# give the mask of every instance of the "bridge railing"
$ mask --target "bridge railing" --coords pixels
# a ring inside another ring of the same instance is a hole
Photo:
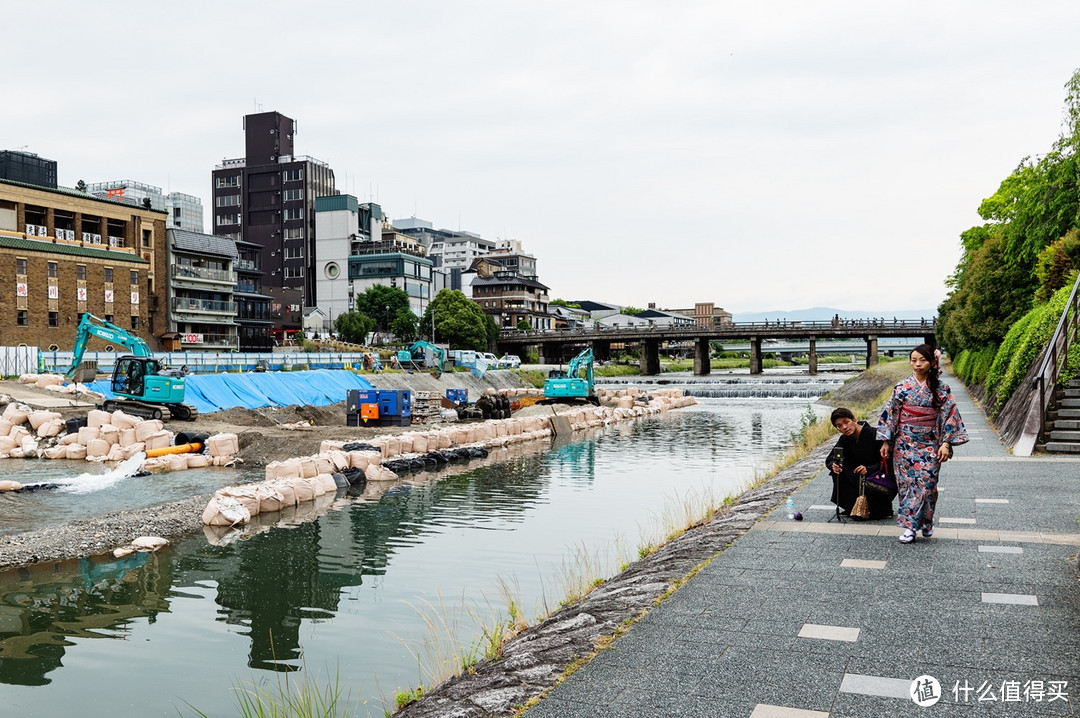
[[[519,341],[530,339],[557,339],[561,337],[580,337],[584,335],[604,336],[619,333],[661,332],[665,334],[683,334],[691,336],[699,335],[703,332],[714,333],[746,334],[751,332],[766,333],[773,331],[793,331],[797,332],[866,329],[909,330],[915,335],[930,333],[936,328],[936,318],[914,320],[888,319],[883,317],[864,319],[843,319],[816,321],[779,320],[758,322],[732,322],[711,326],[685,325],[637,324],[626,326],[611,326],[599,324],[589,327],[561,328],[546,330],[508,330],[500,332],[500,340]]]

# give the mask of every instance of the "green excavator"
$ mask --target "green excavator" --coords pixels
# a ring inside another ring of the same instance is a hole
[[[144,340],[111,323],[88,313],[82,316],[78,327],[72,366],[66,374],[68,379],[75,379],[80,373],[80,367],[89,339],[95,337],[122,346],[132,353],[117,358],[109,387],[117,398],[106,400],[101,407],[107,411],[121,410],[134,415],[161,420],[167,410],[172,418],[192,421],[198,413],[195,407],[183,403],[185,395],[185,380],[183,376],[168,373],[157,360],[152,358],[149,348]]]

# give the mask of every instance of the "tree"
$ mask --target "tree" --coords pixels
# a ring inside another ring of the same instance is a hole
[[[501,330],[493,315],[487,313],[483,313],[485,320],[485,324],[487,339],[487,344],[485,349],[489,349],[496,346]]]
[[[334,327],[343,341],[358,344],[364,344],[368,334],[374,330],[376,321],[372,318],[355,311],[351,311],[338,316],[334,323]]]
[[[355,310],[375,320],[375,330],[388,332],[392,332],[392,325],[396,316],[403,312],[410,312],[409,295],[402,289],[385,285],[374,285],[355,297]]]
[[[525,319],[520,319],[517,323],[515,328],[520,331],[530,331],[532,328],[531,324]]]
[[[397,314],[392,321],[390,329],[400,342],[411,343],[417,339],[418,333],[418,319],[412,311],[408,310]]]
[[[634,316],[643,312],[644,310],[636,307],[630,306],[626,306],[621,309],[620,314],[625,315]]]
[[[580,308],[580,304],[575,303],[571,303],[565,300],[560,298],[556,298],[549,302],[549,306],[560,306],[570,308]]]
[[[476,303],[464,295],[461,291],[444,289],[439,292],[429,305],[422,320],[423,326],[431,326],[434,320],[436,342],[447,343],[454,349],[468,349],[478,351],[486,351],[489,345],[488,338],[489,318]]]

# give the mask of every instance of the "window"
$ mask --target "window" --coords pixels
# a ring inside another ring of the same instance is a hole
[[[233,187],[240,187],[240,175],[233,175],[235,176],[223,177],[217,177],[216,185],[220,188]]]
[[[48,276],[51,278],[56,278],[58,275],[58,266],[56,262],[47,262],[48,272]]]
[[[59,327],[59,313],[51,310],[48,314],[48,325],[51,327]]]
[[[130,325],[132,330],[137,330],[139,327],[139,315],[132,315]]]
[[[114,315],[112,314],[105,314],[104,319],[105,321],[109,323],[113,323],[114,321]]]
[[[285,239],[303,239],[303,228],[285,228]]]
[[[229,214],[220,214],[216,216],[217,224],[219,225],[240,224],[241,218],[239,213],[233,213]]]
[[[291,278],[297,278],[303,276],[303,267],[284,267],[284,276],[286,279]]]
[[[76,265],[76,276],[77,280],[86,281],[86,265]]]
[[[151,247],[152,239],[152,230],[143,229],[142,232],[142,245],[145,249]]]
[[[18,326],[28,326],[28,310],[17,310],[17,318],[16,316]]]
[[[130,284],[135,285],[139,284],[139,278],[138,271],[134,270],[130,270]]]
[[[303,190],[299,189],[290,189],[288,190],[284,190],[283,195],[283,201],[297,201],[303,199]]]
[[[240,204],[240,195],[223,195],[217,197],[216,204],[218,207],[239,206]]]
[[[283,171],[283,181],[298,181],[303,179],[303,169],[294,169],[292,170],[287,170]]]
[[[303,257],[303,252],[302,247],[286,247],[284,251],[284,259],[299,259]]]
[[[25,275],[27,271],[27,259],[16,259],[16,274]]]
[[[284,220],[296,220],[303,219],[303,208],[298,208],[294,209],[284,209]]]
[[[113,269],[108,267],[104,268],[104,279],[103,277],[104,282],[111,283],[113,280]]]

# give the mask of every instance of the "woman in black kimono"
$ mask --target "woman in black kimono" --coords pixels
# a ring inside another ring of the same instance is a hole
[[[825,463],[833,478],[833,492],[830,500],[841,508],[844,515],[848,515],[858,497],[861,478],[878,470],[882,461],[880,453],[881,441],[876,438],[876,431],[865,422],[857,422],[848,408],[838,408],[831,413],[831,422],[841,435],[836,445],[827,458]],[[865,493],[868,504],[870,520],[892,517],[892,495],[868,489]]]

